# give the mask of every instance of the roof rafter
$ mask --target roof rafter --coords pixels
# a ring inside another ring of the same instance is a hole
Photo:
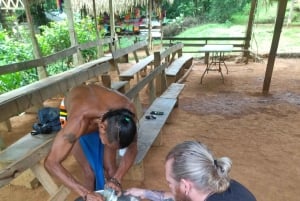
[[[0,0],[0,9],[5,10],[24,10],[24,6],[22,0]]]

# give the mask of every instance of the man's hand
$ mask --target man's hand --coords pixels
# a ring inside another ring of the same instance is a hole
[[[90,192],[86,194],[83,198],[84,201],[105,201],[105,199],[101,194],[94,192]]]
[[[119,197],[122,193],[122,186],[120,182],[120,181],[113,177],[107,181],[105,185],[106,188],[110,188],[114,190]]]
[[[144,189],[136,188],[129,188],[131,189],[127,189],[124,194],[127,195],[129,195],[140,198],[141,199],[146,199],[144,193],[145,195],[145,191]]]

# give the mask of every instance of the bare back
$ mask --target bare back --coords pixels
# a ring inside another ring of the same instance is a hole
[[[135,113],[134,107],[131,101],[124,95],[116,91],[111,90],[97,85],[82,85],[71,90],[66,100],[66,106],[68,113],[68,119],[70,120],[73,118],[80,117],[84,116],[84,119],[88,119],[90,121],[96,118],[98,118],[104,113],[112,109],[126,108],[132,112]]]
[[[133,112],[133,107],[131,101],[127,97],[120,93],[100,86],[94,85],[86,85],[77,87],[72,90],[66,100],[66,106],[69,116],[80,114],[83,114],[87,116],[94,117],[99,117],[100,113],[106,112],[111,109],[125,108]]]

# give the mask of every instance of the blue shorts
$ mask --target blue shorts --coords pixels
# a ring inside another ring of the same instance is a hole
[[[94,173],[96,181],[95,182],[95,190],[100,190],[104,189],[105,182],[104,167],[104,160],[103,156],[104,152],[104,146],[101,141],[99,136],[99,132],[97,131],[81,136],[79,139],[80,144],[85,156],[89,163]]]

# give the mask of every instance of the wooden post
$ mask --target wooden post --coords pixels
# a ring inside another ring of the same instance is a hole
[[[95,24],[96,38],[99,42],[100,39],[98,27],[97,17],[96,8],[95,0],[93,0],[93,12]],[[100,57],[104,56],[103,47],[101,43],[101,41],[97,47],[97,56]]]
[[[42,57],[42,53],[41,52],[40,47],[36,38],[34,29],[33,25],[33,21],[32,16],[30,10],[30,5],[28,0],[23,0],[23,2],[25,9],[26,16],[28,24],[29,32],[30,32],[31,40],[33,46],[33,50],[35,58],[38,59]],[[37,71],[39,79],[42,79],[47,77],[48,76],[47,74],[46,67],[44,66],[39,66],[41,67],[37,67]]]
[[[74,26],[73,14],[71,1],[69,0],[65,0],[67,1],[64,1],[65,8],[64,9],[66,13],[67,17],[68,27],[70,40],[71,42],[71,47],[76,46],[78,45],[78,41],[76,33]],[[83,58],[81,53],[78,47],[77,52],[77,53],[73,55],[73,61],[75,66],[76,66],[83,63]]]
[[[272,42],[270,51],[266,70],[265,75],[263,87],[263,94],[266,95],[269,93],[270,84],[272,76],[273,69],[278,46],[281,32],[283,24],[286,8],[287,4],[287,0],[280,0],[282,1],[278,1],[278,8],[276,20]]]
[[[255,15],[255,11],[257,7],[257,0],[252,0],[251,5],[251,7],[249,15],[248,25],[247,27],[246,38],[244,46],[244,50],[245,50],[243,54],[244,57],[246,57],[246,63],[248,63],[249,55],[250,55],[249,52],[250,43],[251,39],[253,24]]]
[[[161,63],[161,57],[160,52],[154,52],[154,68],[158,67]],[[159,76],[157,76],[156,79],[156,91],[157,95],[162,93],[162,88],[161,84],[162,86],[161,80]]]
[[[150,50],[153,50],[152,32],[152,0],[148,1],[148,43],[150,47]]]

